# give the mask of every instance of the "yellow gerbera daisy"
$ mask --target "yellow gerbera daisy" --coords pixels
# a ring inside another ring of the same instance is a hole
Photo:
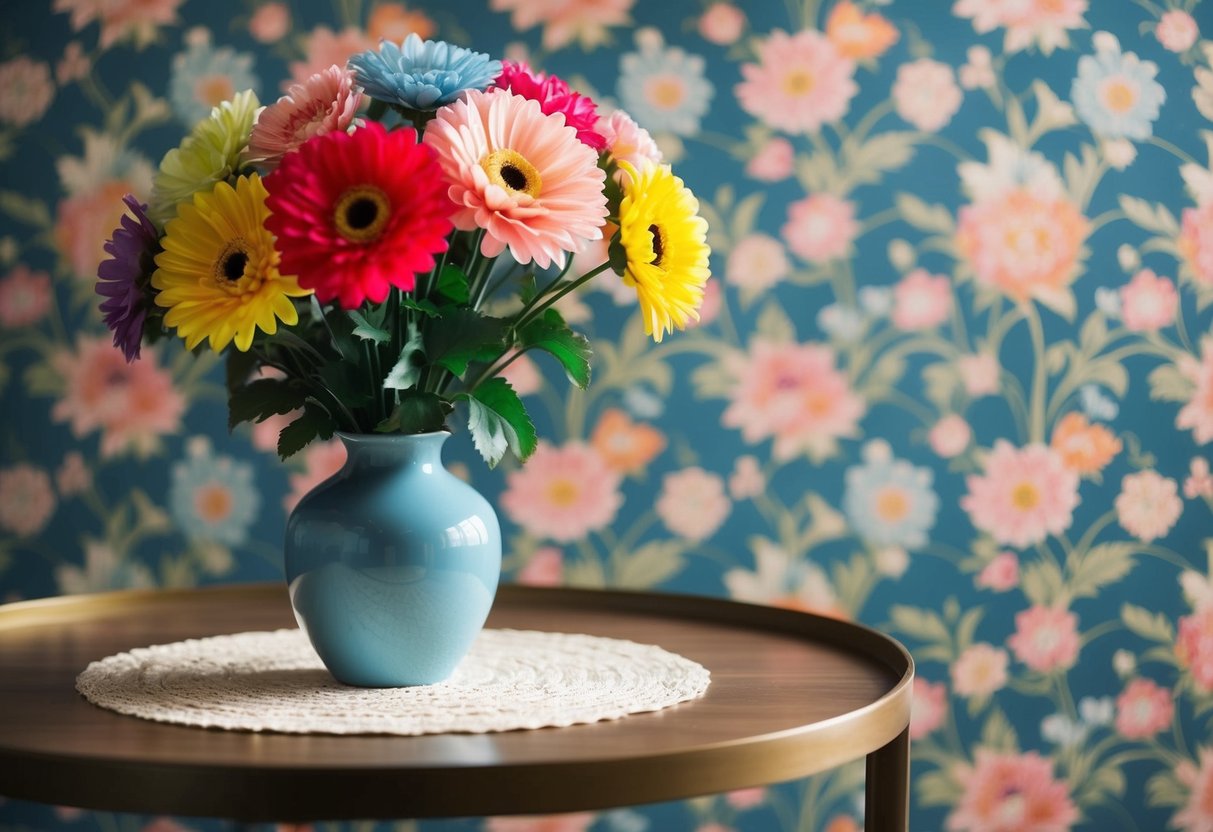
[[[258,174],[239,178],[235,187],[220,181],[211,192],[196,192],[192,202],[180,205],[177,217],[168,223],[151,283],[158,291],[155,303],[168,309],[164,323],[175,328],[191,350],[206,338],[217,353],[234,340],[238,350],[247,352],[258,328],[269,334],[276,332],[278,319],[290,326],[299,320],[290,298],[311,294],[300,287],[295,276],[283,276],[278,271],[279,254],[274,247],[275,237],[263,226],[269,212],[265,205],[267,192]]]
[[[710,249],[706,242],[707,223],[698,213],[698,201],[680,178],[673,174],[670,166],[647,162],[639,170],[624,161],[619,166],[626,172],[620,209],[620,241],[626,254],[626,267],[622,276],[625,283],[636,289],[647,334],[660,343],[665,332],[684,328],[690,319],[698,320],[698,310],[703,300],[705,284],[710,275],[709,266]]]
[[[257,97],[250,89],[213,108],[209,117],[200,121],[178,146],[165,155],[154,178],[149,214],[150,218],[161,227],[176,214],[177,206],[187,202],[194,193],[210,189],[217,182],[227,179],[239,170],[242,154],[247,147],[255,116],[260,105]]]

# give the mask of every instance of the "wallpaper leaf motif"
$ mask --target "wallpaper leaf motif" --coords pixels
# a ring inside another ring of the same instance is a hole
[[[647,342],[632,292],[608,274],[560,302],[559,315],[577,330],[593,325],[592,387],[574,390],[586,370],[576,343],[518,356],[504,374],[544,437],[527,466],[485,469],[465,434],[451,442],[452,462],[496,501],[508,534],[506,577],[528,583],[668,589],[806,609],[884,627],[915,653],[912,829],[970,832],[1213,828],[1213,525],[1213,40],[1209,0],[835,1],[788,3],[482,0],[244,1],[236,7],[181,0],[56,0],[16,7],[0,68],[0,599],[130,587],[278,579],[285,511],[343,462],[341,446],[317,442],[283,466],[274,455],[278,432],[302,415],[285,403],[229,436],[222,428],[225,383],[215,361],[160,342],[129,366],[105,335],[92,282],[127,192],[145,201],[171,137],[244,87],[273,101],[269,78],[295,82],[380,41],[417,31],[529,62],[634,115],[701,198],[715,271],[697,329],[655,347]],[[424,822],[422,828],[855,832],[862,826],[862,765],[805,781],[670,804],[555,817]],[[111,817],[9,802],[0,806],[0,824],[37,828],[112,827]],[[123,818],[125,826],[158,830],[223,828],[200,819]]]

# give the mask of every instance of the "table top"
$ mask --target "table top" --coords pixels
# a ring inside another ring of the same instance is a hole
[[[862,626],[796,611],[693,596],[510,586],[501,587],[487,626],[590,634],[658,645],[705,665],[713,679],[703,698],[662,711],[589,725],[487,734],[452,734],[411,737],[302,735],[221,731],[152,722],[96,708],[74,691],[74,679],[90,662],[132,648],[206,636],[295,626],[286,588],[278,583],[183,590],[131,591],[47,599],[0,606],[0,795],[82,808],[277,821],[550,813],[671,800],[800,778],[867,755],[897,738],[909,723],[913,663],[899,643]]]

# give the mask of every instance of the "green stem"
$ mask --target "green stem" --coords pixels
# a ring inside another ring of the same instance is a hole
[[[1038,311],[1034,306],[1029,306],[1023,313],[1028,325],[1033,349],[1034,367],[1032,386],[1030,393],[1029,422],[1029,437],[1031,442],[1041,443],[1045,440],[1047,370],[1044,357],[1045,350],[1043,328]]]
[[[565,286],[545,297],[541,294],[535,298],[519,312],[518,320],[512,328],[513,331],[517,331],[569,293],[573,291],[611,266],[608,260],[601,264],[575,280],[568,282]],[[542,298],[542,302],[537,303]]]

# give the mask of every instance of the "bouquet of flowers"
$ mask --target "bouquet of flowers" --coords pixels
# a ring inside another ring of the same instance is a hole
[[[97,273],[102,315],[129,362],[138,359],[141,345],[174,330],[188,348],[225,353],[230,425],[301,411],[278,437],[282,458],[337,431],[422,433],[444,429],[457,405],[464,408],[473,444],[491,466],[509,451],[524,460],[536,446],[536,431],[519,397],[500,373],[514,358],[533,349],[550,353],[579,387],[590,383],[590,344],[568,326],[553,304],[609,268],[635,290],[646,330],[655,340],[697,318],[709,272],[705,224],[694,196],[662,161],[652,138],[623,111],[600,117],[595,103],[556,77],[450,44],[411,36],[402,44],[387,43],[313,76],[264,109],[250,90],[218,106],[160,162],[149,205],[132,198]],[[602,250],[602,263],[581,274],[569,274],[575,255]]]

